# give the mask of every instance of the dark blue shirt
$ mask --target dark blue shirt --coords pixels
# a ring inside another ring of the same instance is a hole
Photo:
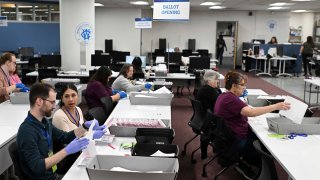
[[[74,131],[66,132],[60,130],[53,126],[51,120],[43,117],[42,122],[38,121],[29,111],[28,116],[20,126],[18,131],[17,138],[17,142],[19,158],[20,163],[23,175],[24,175],[25,179],[42,180],[54,179],[55,175],[52,171],[52,167],[46,170],[45,163],[45,158],[47,158],[50,150],[52,151],[53,145],[53,141],[60,144],[67,144],[71,142],[75,137]]]

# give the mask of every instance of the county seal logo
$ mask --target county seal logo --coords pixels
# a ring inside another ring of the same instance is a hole
[[[88,45],[91,41],[93,38],[93,30],[91,24],[87,22],[82,22],[84,23],[80,23],[77,27],[75,33],[76,38],[79,43],[85,42],[83,43],[86,45]]]

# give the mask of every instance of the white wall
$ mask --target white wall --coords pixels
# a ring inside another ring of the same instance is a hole
[[[294,27],[296,28],[300,26],[302,26],[302,42],[305,42],[308,35],[309,36],[313,36],[314,20],[314,13],[292,13],[290,14],[289,25]]]
[[[140,55],[140,48],[139,44],[140,40],[140,29],[135,29],[134,24],[135,26],[135,18],[140,17],[141,15],[141,9],[125,8],[106,8],[100,7],[102,8],[96,8],[96,14],[95,19],[96,23],[95,34],[96,34],[95,47],[96,50],[105,50],[105,39],[113,39],[113,49],[121,51],[130,51],[132,55]]]
[[[267,43],[272,36],[276,36],[279,43],[288,42],[289,32],[289,26],[298,22],[302,23],[303,29],[303,34],[309,34],[309,31],[313,29],[313,23],[314,19],[312,14],[297,14],[286,12],[275,12],[263,11],[253,12],[252,16],[248,16],[248,11],[191,11],[189,22],[153,22],[153,29],[144,29],[142,32],[142,55],[144,55],[151,50],[151,40],[153,49],[157,49],[159,46],[159,38],[166,38],[171,48],[178,47],[181,49],[187,49],[188,45],[188,39],[196,39],[196,49],[209,49],[209,52],[215,54],[216,32],[216,25],[217,21],[238,21],[238,47],[237,51],[241,54],[241,50],[242,42],[248,42],[255,38],[260,38],[265,39]],[[128,46],[128,41],[130,44],[131,52],[136,51],[140,46],[140,36],[139,31],[133,28],[133,20],[131,20],[139,14],[136,10],[131,10],[128,12],[118,9],[114,10],[112,9],[108,12],[97,9],[96,12],[96,32],[97,36],[96,43],[96,49],[103,49],[105,43],[100,40],[112,35],[112,39],[117,42],[119,42],[117,46]],[[142,17],[152,17],[152,10],[142,10]],[[268,28],[268,22],[271,21],[275,22],[276,26],[272,31]],[[106,30],[108,27],[106,22],[114,22],[114,26],[112,30]],[[131,34],[132,39],[128,40],[126,34]],[[101,38],[102,30],[105,36]],[[237,57],[239,63],[241,56]],[[122,18],[119,20],[116,18]],[[127,49],[119,49],[123,50]]]

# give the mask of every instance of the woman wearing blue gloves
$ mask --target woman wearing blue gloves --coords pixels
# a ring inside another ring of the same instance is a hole
[[[0,103],[1,103],[9,99],[9,94],[14,91],[19,91],[26,92],[30,89],[23,84],[22,83],[14,84],[11,83],[10,76],[9,72],[11,72],[15,71],[16,65],[16,58],[14,54],[8,53],[4,53],[0,58],[0,66],[1,64],[0,71]]]
[[[122,91],[112,90],[109,84],[109,81],[111,77],[112,73],[112,71],[107,67],[103,66],[102,65],[92,77],[89,82],[86,89],[85,97],[88,105],[90,109],[96,107],[103,107],[103,104],[99,100],[103,97],[110,96],[113,102],[115,102],[123,98],[127,97],[126,93]]]
[[[127,92],[127,93],[133,91],[139,91],[144,89],[148,90],[151,89],[152,85],[149,83],[144,84],[140,85],[135,85],[129,80],[132,78],[133,74],[133,66],[130,64],[124,64],[120,71],[118,76],[114,82],[113,81],[112,88],[114,89],[121,90]]]
[[[76,86],[72,84],[67,84],[62,90],[61,95],[60,108],[54,113],[52,123],[55,127],[66,132],[69,132],[78,128],[84,123],[82,110],[76,105],[78,100],[78,92]],[[66,157],[64,160],[57,164],[58,168],[57,172],[61,174],[65,174],[69,169],[81,153],[76,153]],[[93,136],[94,139],[99,139],[104,135],[105,131],[105,126],[98,127],[98,122],[95,126],[95,130]],[[54,146],[54,152],[57,152],[65,146],[61,144]],[[85,122],[85,127],[89,127],[93,121]],[[79,141],[78,139],[74,141]]]

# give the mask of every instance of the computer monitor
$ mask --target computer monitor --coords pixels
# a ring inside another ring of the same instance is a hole
[[[209,54],[209,50],[207,49],[198,49],[197,52],[198,52],[200,56],[208,56]]]
[[[192,50],[190,49],[184,49],[182,52],[183,56],[186,57],[192,56]]]
[[[174,52],[174,48],[168,48],[167,47],[166,52]]]
[[[182,53],[178,52],[172,52],[170,53],[166,53],[165,56],[165,62],[168,62],[168,58],[169,59],[169,63],[173,63],[178,64],[182,63],[181,59],[182,55]]]
[[[189,68],[189,72],[194,72],[192,71],[196,70],[210,69],[210,58],[208,57],[190,57]]]
[[[253,45],[253,55],[258,56],[259,56],[260,46],[258,45]]]
[[[112,55],[113,63],[115,64],[121,62],[125,62],[126,60],[126,56],[130,56],[130,52],[114,51],[113,51]]]
[[[281,45],[277,45],[276,50],[277,48],[277,56],[282,57],[283,57],[283,46]]]
[[[42,55],[41,58],[41,66],[46,67],[61,67],[61,55]]]
[[[263,39],[252,39],[252,43],[256,42],[260,42],[260,44],[265,44],[265,40]]]
[[[91,66],[110,66],[111,64],[111,56],[109,55],[102,55],[92,54],[91,57]]]
[[[140,58],[142,62],[142,66],[140,67],[145,68],[146,68],[146,56],[137,56],[140,57]],[[131,64],[133,60],[136,56],[126,56],[126,63]]]

